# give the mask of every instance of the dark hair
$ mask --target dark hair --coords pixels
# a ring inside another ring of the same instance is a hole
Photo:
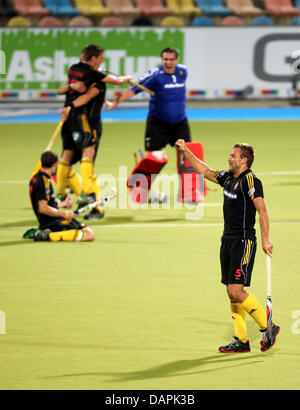
[[[99,57],[104,51],[104,49],[94,44],[90,44],[83,49],[81,55],[84,61],[89,61],[93,58],[91,57]]]
[[[243,158],[247,157],[247,165],[250,169],[254,161],[255,155],[254,148],[250,145],[246,143],[238,143],[233,146],[233,148],[239,148],[241,152],[240,157]]]
[[[50,168],[58,161],[58,157],[56,153],[52,151],[46,151],[41,155],[41,159],[42,167],[45,168]]]
[[[169,47],[165,48],[163,51],[162,49],[161,56],[162,58],[163,56],[163,54],[166,53],[174,53],[176,54],[176,58],[178,58],[179,54],[178,50],[177,50],[174,48]]]

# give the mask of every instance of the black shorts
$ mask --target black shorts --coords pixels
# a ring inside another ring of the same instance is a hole
[[[48,226],[41,226],[41,229],[50,229],[52,233],[53,232],[58,232],[72,230],[81,230],[87,226],[74,219],[70,221],[63,220],[65,221],[57,222],[55,221],[51,224],[46,225]]]
[[[75,112],[71,112],[67,120],[64,124],[62,128],[63,150],[71,150],[73,151],[78,150],[82,150],[91,146],[95,145],[96,141],[96,136],[90,124],[88,117],[84,114],[76,114]]]
[[[256,252],[256,239],[223,239],[220,251],[220,257],[222,276],[222,282],[224,285],[235,284],[240,284],[249,287],[251,283],[251,278]]]
[[[100,122],[100,124],[92,129],[93,135],[94,135],[94,139],[96,139],[95,146],[95,151],[94,162],[95,162],[99,146],[101,138],[102,132],[102,125]],[[73,151],[74,151],[73,160],[72,158],[71,165],[77,164],[76,163],[81,161],[82,157],[82,149],[80,149],[76,147]]]
[[[189,124],[187,119],[177,124],[172,124],[161,120],[155,117],[148,117],[146,126],[145,141],[145,151],[151,151],[160,150],[168,144],[174,146],[178,139],[183,139],[187,142],[191,142],[191,137]]]

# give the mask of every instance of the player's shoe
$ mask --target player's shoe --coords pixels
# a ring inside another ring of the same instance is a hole
[[[261,347],[261,351],[264,352],[268,350],[275,344],[277,336],[278,335],[280,331],[280,327],[278,325],[274,324],[272,324],[272,328],[271,333],[268,329],[264,331],[260,331],[262,332],[262,339],[260,343]]]
[[[93,208],[89,214],[84,216],[84,219],[87,220],[99,220],[103,218],[104,218],[104,211],[101,212],[101,211],[95,208],[94,209]]]
[[[50,241],[49,236],[51,232],[51,230],[50,229],[46,229],[44,230],[39,230],[39,231],[35,233],[34,237],[34,241]]]
[[[81,193],[81,194],[77,199],[78,208],[77,209],[75,212],[75,213],[80,209],[83,207],[96,201],[96,197],[94,193],[87,195],[86,195],[83,193]]]
[[[23,239],[33,239],[35,234],[39,231],[39,228],[35,227],[36,228],[31,228],[24,233],[23,235]]]
[[[149,203],[157,203],[162,204],[168,202],[168,195],[162,192],[156,191],[151,191],[149,194],[148,204]]]
[[[233,341],[227,345],[225,346],[221,346],[219,347],[219,351],[222,353],[247,353],[251,351],[249,341],[245,342],[247,343],[243,343],[239,338],[235,337],[234,337]]]

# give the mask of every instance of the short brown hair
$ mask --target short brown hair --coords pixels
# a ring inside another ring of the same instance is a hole
[[[85,61],[89,61],[93,58],[91,57],[99,57],[104,51],[104,49],[94,44],[90,44],[83,49],[81,55],[83,60]]]
[[[163,50],[162,49],[161,56],[162,58],[163,56],[163,54],[166,53],[175,53],[177,59],[179,55],[178,49],[177,51],[175,48],[168,47],[166,48]]]
[[[240,157],[243,158],[247,157],[247,165],[250,169],[254,161],[255,156],[255,152],[253,147],[250,145],[246,143],[238,143],[233,146],[233,148],[237,148],[240,149],[241,152]]]
[[[58,157],[56,153],[52,151],[45,151],[41,156],[41,163],[43,168],[50,168],[58,161]]]

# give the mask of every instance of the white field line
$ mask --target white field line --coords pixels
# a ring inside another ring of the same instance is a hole
[[[259,176],[277,176],[300,175],[300,170],[296,171],[282,171],[266,172],[262,172],[256,174]],[[8,184],[6,185],[13,184],[29,184],[29,180],[0,180],[0,184]],[[162,180],[169,177],[168,176],[168,175],[165,176],[163,175],[159,176],[158,175],[157,181]],[[114,177],[114,180],[117,181],[127,180],[126,178],[122,178]],[[99,177],[101,182],[101,174]]]
[[[154,223],[148,222],[150,223],[138,223],[126,224],[104,225],[93,225],[92,228],[93,230],[104,229],[114,229],[112,228],[119,229],[123,228],[127,229],[130,228],[137,229],[144,228],[142,229],[149,228],[195,228],[218,227],[223,227],[223,223],[183,223],[163,223],[165,222],[159,223]],[[272,226],[300,226],[300,221],[296,221],[292,222],[275,222],[269,224]],[[28,226],[19,226],[17,227],[10,227],[0,228],[0,229],[11,230],[28,229]]]

